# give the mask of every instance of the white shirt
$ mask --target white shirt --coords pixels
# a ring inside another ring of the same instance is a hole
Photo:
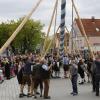
[[[18,68],[18,73],[21,69],[21,65],[19,63]]]
[[[57,66],[59,67],[59,62],[57,62]]]
[[[35,66],[31,65],[31,71],[33,71],[33,67]]]
[[[48,66],[44,64],[43,66],[42,64],[42,68],[47,71],[48,71]]]

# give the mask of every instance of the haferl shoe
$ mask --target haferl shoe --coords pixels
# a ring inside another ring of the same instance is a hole
[[[42,95],[39,96],[42,97]]]
[[[35,93],[38,95],[40,95],[40,93],[38,92]]]
[[[73,96],[79,95],[78,94],[78,93],[73,92]]]
[[[51,99],[51,97],[49,96],[45,97],[43,98],[45,99]]]
[[[34,96],[34,99],[38,98],[36,97],[38,96]]]
[[[99,96],[99,94],[96,94],[96,96]]]
[[[19,95],[19,99],[20,98],[24,97],[23,93],[20,93]]]
[[[31,97],[33,96],[29,93],[28,92],[27,97]]]
[[[69,93],[72,95],[73,95],[74,92]]]
[[[82,85],[85,84],[83,83],[85,82],[82,82],[78,84]]]
[[[23,93],[23,96],[27,96],[28,95]]]

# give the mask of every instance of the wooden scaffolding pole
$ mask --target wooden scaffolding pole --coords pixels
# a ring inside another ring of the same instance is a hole
[[[88,48],[90,51],[90,56],[93,58],[95,58],[94,53],[93,55],[92,49],[87,36],[83,25],[81,20],[77,9],[73,0],[71,0],[75,11],[79,21],[82,31],[83,34],[88,46]]]
[[[79,54],[80,54],[81,59],[82,57],[82,56],[78,48],[75,43],[74,41],[73,43],[73,47],[75,47],[78,53]],[[67,28],[66,26],[65,28],[68,33],[69,37],[71,37],[71,34]]]
[[[48,28],[46,37],[45,38],[43,48],[41,56],[44,55],[46,43],[47,40],[49,35],[52,24],[56,10],[58,4],[58,0],[56,0],[53,11],[52,16],[50,22],[49,28]]]
[[[10,37],[6,42],[1,48],[0,50],[0,54],[2,54],[11,43],[15,38],[16,36],[23,27],[27,21],[35,11],[40,4],[42,0],[39,0],[37,4],[35,4],[37,5],[33,7],[33,8],[27,16],[26,16],[18,27]]]
[[[45,57],[47,53],[54,41],[52,39],[48,45],[48,48],[45,50],[44,55],[41,56],[41,58],[44,58]],[[60,27],[59,26],[55,34],[57,34],[58,31]],[[53,39],[54,39],[56,35],[54,35]]]
[[[60,26],[59,26],[54,34],[53,41],[53,50],[55,48],[55,44],[57,36],[57,34],[60,28]]]
[[[57,32],[56,31],[57,21],[58,8],[58,3],[57,1],[57,5],[55,13],[55,21],[54,26],[54,30],[53,43],[53,50],[55,47],[55,40],[56,36],[55,36]],[[57,28],[57,31],[58,31],[60,26]]]

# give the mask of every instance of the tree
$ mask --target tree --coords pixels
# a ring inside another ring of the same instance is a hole
[[[30,19],[30,21],[29,19],[23,28],[16,37],[11,44],[11,47],[15,49],[18,49],[21,53],[25,53],[25,51],[30,52],[35,50],[37,45],[41,43],[42,39],[42,36],[43,34],[41,30],[42,30],[43,26],[40,22],[41,21],[35,21],[32,19]],[[5,23],[0,24],[0,47],[4,44],[11,35],[22,21],[23,18],[18,19],[20,20],[15,21],[13,20],[8,22],[10,23],[5,22]]]
[[[2,23],[1,22],[0,29],[0,47],[4,44],[2,43],[6,43],[4,42],[8,39],[9,35],[10,34],[6,34],[9,33],[8,24]]]

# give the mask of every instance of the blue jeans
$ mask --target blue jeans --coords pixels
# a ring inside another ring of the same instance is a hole
[[[77,85],[78,75],[74,75],[74,77],[73,75],[71,80],[72,84],[72,88],[74,93],[78,93]]]

